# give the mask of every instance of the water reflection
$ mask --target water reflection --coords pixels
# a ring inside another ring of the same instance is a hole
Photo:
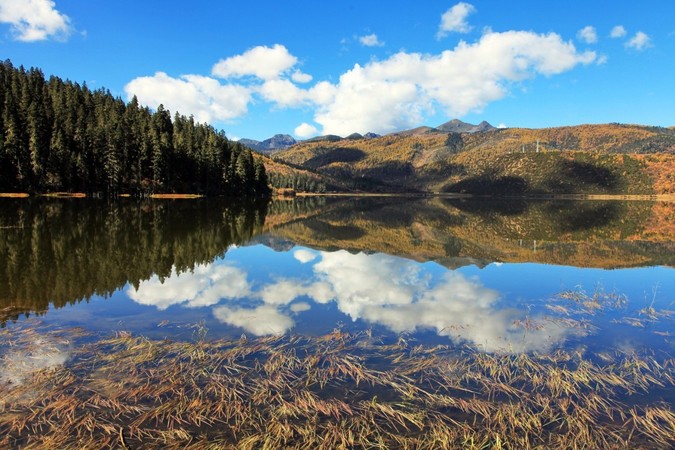
[[[361,328],[374,326],[383,327],[394,333],[412,333],[429,330],[451,339],[455,344],[466,343],[489,352],[500,351],[522,352],[545,351],[563,340],[573,331],[538,314],[530,314],[526,319],[539,323],[538,327],[526,330],[520,324],[528,313],[502,300],[499,292],[483,285],[479,279],[443,269],[434,264],[422,264],[406,259],[383,254],[350,253],[346,251],[326,252],[300,248],[286,254],[287,264],[311,265],[311,271],[304,277],[286,278],[273,273],[269,282],[259,283],[254,290],[250,275],[242,268],[229,266],[225,261],[199,266],[193,272],[175,273],[162,281],[154,277],[127,291],[130,298],[145,305],[153,305],[162,310],[171,305],[181,305],[186,307],[213,306],[212,313],[218,321],[257,336],[286,334],[296,326],[297,321],[312,322],[312,309],[318,305],[334,304],[340,313]]]
[[[174,268],[168,277],[161,279],[156,275],[145,281],[141,281],[137,287],[127,289],[127,294],[132,300],[144,305],[151,305],[163,310],[172,305],[179,304],[189,307],[206,307],[216,305],[223,299],[242,298],[250,292],[250,286],[245,273],[240,269],[226,265],[204,264],[198,264],[189,272],[179,272]]]
[[[63,365],[71,357],[72,349],[69,341],[55,338],[49,334],[41,335],[29,331],[20,339],[20,343],[14,343],[8,351],[4,352],[0,358],[0,363],[4,369],[0,372],[0,383],[10,383],[14,385],[20,385],[34,374],[42,370],[55,368]]]
[[[8,319],[16,320],[22,313],[46,313],[50,304],[58,308],[97,295],[106,296],[130,282],[134,284],[151,277],[161,280],[176,273],[192,270],[196,265],[211,262],[231,245],[245,243],[254,235],[262,231],[267,204],[245,204],[221,201],[121,201],[112,203],[92,200],[3,200],[0,204],[0,325]]]
[[[429,199],[374,199],[366,198],[339,202],[324,208],[322,212],[272,227],[273,239],[290,241],[299,245],[325,250],[377,251],[420,261],[436,261],[451,268],[474,264],[484,266],[492,262],[536,262],[548,264],[608,268],[675,265],[675,231],[671,225],[675,210],[673,203],[605,201],[542,201],[437,198]]]
[[[231,330],[258,336],[310,331],[321,323],[323,332],[342,321],[356,328],[378,327],[394,333],[432,333],[458,344],[468,344],[489,351],[544,351],[559,345],[577,332],[548,319],[542,310],[530,310],[517,299],[551,294],[561,288],[552,265],[608,268],[675,264],[675,239],[672,228],[673,205],[668,203],[634,202],[493,201],[448,199],[361,198],[357,199],[304,198],[261,205],[244,205],[229,201],[119,202],[69,200],[47,201],[6,200],[0,203],[0,324],[28,313],[46,314],[48,310],[91,300],[54,317],[77,324],[123,323],[131,329],[147,331],[148,323],[209,318],[213,334]],[[486,278],[491,269],[480,269],[495,262],[503,263],[511,278]],[[548,279],[546,289],[535,292],[533,278]],[[512,262],[547,263],[517,267]]]

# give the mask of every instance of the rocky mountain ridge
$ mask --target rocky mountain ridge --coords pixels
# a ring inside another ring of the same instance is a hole
[[[238,142],[252,149],[265,154],[275,153],[277,151],[287,149],[300,142],[316,142],[325,141],[334,142],[345,140],[374,139],[382,136],[375,133],[370,132],[363,134],[356,132],[344,137],[330,134],[318,136],[302,141],[298,141],[288,134],[277,134],[272,137],[262,141],[245,138],[240,139]],[[426,126],[395,132],[389,134],[400,136],[404,136],[422,134],[445,133],[451,132],[456,133],[474,133],[490,131],[496,128],[486,121],[482,121],[480,124],[476,125],[465,122],[458,119],[453,119],[434,128]]]

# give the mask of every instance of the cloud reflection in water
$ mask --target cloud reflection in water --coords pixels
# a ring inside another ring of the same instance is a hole
[[[248,295],[250,291],[247,275],[243,270],[227,265],[201,264],[196,266],[192,271],[179,273],[174,268],[170,276],[161,281],[157,275],[153,275],[150,279],[140,283],[138,289],[129,288],[126,293],[133,300],[140,304],[156,306],[159,310],[163,310],[172,305],[185,303],[189,307],[201,307],[217,305],[223,299],[241,298]]]
[[[455,343],[468,343],[489,352],[500,351],[518,352],[546,350],[565,339],[571,330],[535,316],[528,318],[539,325],[526,330],[517,324],[527,317],[524,310],[506,306],[498,292],[485,286],[477,279],[449,270],[442,275],[434,277],[428,265],[384,254],[352,254],[346,251],[318,252],[306,249],[296,249],[288,254],[301,264],[312,263],[312,275],[301,279],[278,278],[252,289],[245,270],[222,263],[197,266],[193,272],[173,274],[162,282],[156,277],[140,283],[138,290],[129,289],[128,295],[137,302],[163,309],[175,304],[184,304],[189,307],[214,306],[213,313],[220,322],[239,327],[256,336],[286,333],[296,325],[295,317],[312,308],[308,300],[322,304],[334,302],[339,310],[351,319],[385,327],[396,333],[434,330],[437,334],[449,337]]]

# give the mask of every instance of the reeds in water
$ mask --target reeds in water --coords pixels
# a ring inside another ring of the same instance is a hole
[[[54,353],[70,348],[67,362],[37,369],[19,379],[2,378],[0,385],[0,448],[233,448],[252,449],[301,448],[426,449],[449,448],[667,448],[675,444],[675,415],[671,404],[659,399],[674,397],[675,360],[671,357],[617,353],[595,362],[577,353],[560,350],[548,355],[527,354],[511,355],[488,354],[464,348],[412,346],[404,339],[387,344],[368,333],[347,333],[341,330],[319,337],[284,337],[186,342],[157,341],[126,333],[75,346],[80,331],[40,332],[13,326],[0,331],[0,342],[9,343],[3,355],[5,367],[49,342]]]

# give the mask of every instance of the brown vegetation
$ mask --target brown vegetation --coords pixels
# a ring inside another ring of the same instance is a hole
[[[397,134],[371,139],[304,142],[276,154],[275,158],[337,178],[351,180],[355,188],[368,191],[427,191],[436,192],[441,191],[524,195],[541,194],[662,194],[672,192],[675,167],[675,134],[671,130],[630,125],[609,124],[541,129],[506,129],[470,134],[443,133]]]
[[[41,194],[39,195],[45,197],[64,198],[83,198],[87,197],[87,194],[79,192],[54,192],[50,193]]]
[[[198,194],[152,194],[151,193],[150,198],[159,199],[190,199],[201,198],[205,196]]]
[[[383,341],[369,332],[352,334],[337,329],[328,335],[205,341],[203,326],[196,326],[197,342],[154,341],[124,332],[77,348],[66,365],[17,375],[14,382],[0,382],[0,445],[5,447],[94,448],[108,447],[137,448],[452,448],[665,448],[674,444],[675,411],[659,397],[671,393],[675,385],[675,359],[623,352],[614,356],[603,354],[598,363],[579,352],[558,351],[545,355],[487,354],[466,349],[412,345],[402,336],[396,341]],[[13,342],[14,355],[40,352],[37,342],[50,342],[47,352],[54,351],[82,333],[78,330],[43,332],[14,328],[0,330],[3,340]],[[575,305],[591,314],[615,299],[594,298],[575,292],[561,295],[562,310]],[[564,318],[559,326],[585,328],[584,322]],[[14,371],[13,360],[5,358],[5,370]],[[537,323],[523,323],[524,330]]]

